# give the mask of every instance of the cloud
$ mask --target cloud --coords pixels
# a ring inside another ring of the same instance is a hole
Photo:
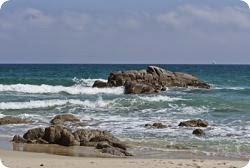
[[[214,30],[218,31],[221,30],[225,31],[226,30],[230,30],[241,29],[248,30],[250,27],[250,13],[244,9],[240,8],[231,7],[227,7],[219,9],[214,9],[210,7],[198,7],[187,5],[186,6],[182,6],[173,11],[168,12],[160,14],[156,17],[159,23],[165,24],[169,26],[173,27],[177,29],[181,29],[185,30],[188,28],[195,29]]]
[[[0,14],[0,41],[1,61],[6,62],[33,62],[46,63],[57,62],[84,63],[88,62],[97,63],[150,63],[154,62],[165,63],[205,63],[215,60],[220,63],[236,62],[237,61],[245,62],[250,61],[246,56],[250,51],[248,46],[250,37],[250,10],[238,4],[236,0],[225,0],[217,1],[205,0],[201,1],[191,0],[169,1],[164,1],[164,6],[158,2],[151,5],[145,2],[138,0],[145,6],[140,6],[132,0],[127,4],[129,10],[122,6],[116,6],[109,1],[104,8],[96,2],[81,0],[68,1],[64,0],[60,1],[62,6],[57,3],[46,0],[41,1],[31,0],[12,0],[6,4]]]
[[[0,9],[1,9],[3,4],[9,0],[0,0]]]

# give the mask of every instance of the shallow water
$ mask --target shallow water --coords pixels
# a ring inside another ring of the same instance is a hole
[[[16,125],[0,126],[0,137],[11,137],[16,134],[22,134],[30,128],[41,126],[47,126],[52,117],[57,114],[68,113],[76,114],[84,121],[88,123],[87,128],[95,128],[109,130],[117,136],[132,143],[154,148],[169,149],[180,146],[191,151],[198,151],[209,154],[217,153],[225,156],[250,157],[250,66],[242,65],[159,65],[173,71],[178,71],[191,73],[199,77],[209,83],[213,86],[211,90],[207,90],[188,88],[184,89],[178,88],[170,88],[165,92],[153,95],[123,95],[123,87],[115,88],[107,88],[103,89],[91,88],[93,82],[97,79],[106,80],[110,72],[120,70],[142,69],[147,67],[147,65],[0,65],[0,117],[7,115],[12,115],[33,120],[35,123],[28,125]],[[205,129],[206,136],[201,138],[192,135],[193,128],[179,128],[178,125],[180,121],[191,119],[199,118],[207,120],[211,126]],[[169,126],[165,129],[149,129],[142,127],[145,123],[162,122]]]

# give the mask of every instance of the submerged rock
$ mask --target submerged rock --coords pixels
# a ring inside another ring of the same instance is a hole
[[[63,124],[65,122],[79,122],[80,120],[79,118],[71,114],[64,114],[60,115],[57,115],[51,120],[51,124],[55,125],[58,124]]]
[[[201,129],[195,129],[192,134],[196,135],[197,136],[204,136],[205,134],[205,132]]]
[[[167,126],[161,123],[153,123],[152,125],[150,124],[145,124],[145,127],[150,128],[160,129],[167,128]]]
[[[0,125],[16,124],[28,124],[33,122],[25,119],[23,119],[19,118],[10,116],[5,116],[7,117],[0,118]]]
[[[192,120],[186,121],[180,123],[179,126],[188,127],[207,127],[209,125],[208,122],[200,119],[196,120]]]
[[[110,73],[107,83],[99,81],[96,81],[93,87],[114,87],[125,86],[125,94],[130,94],[153,93],[157,93],[161,91],[165,91],[167,86],[168,87],[192,87],[208,89],[210,88],[210,85],[200,80],[196,77],[192,75],[184,73],[168,71],[159,67],[153,66],[149,66],[146,70],[136,71],[132,71],[114,72]]]
[[[122,157],[129,156],[133,156],[125,150],[118,148],[112,147],[109,147],[101,149],[102,154],[103,153],[107,153],[115,156]]]

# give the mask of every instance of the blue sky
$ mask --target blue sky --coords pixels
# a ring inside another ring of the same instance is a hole
[[[193,64],[200,63],[211,63],[213,59],[218,63],[232,64],[233,63],[250,63],[250,49],[249,45],[250,35],[250,10],[246,4],[239,0],[59,0],[10,0],[4,4],[0,12],[0,63],[167,63]]]

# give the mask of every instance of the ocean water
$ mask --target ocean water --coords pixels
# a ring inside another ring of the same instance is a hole
[[[71,113],[79,116],[88,125],[83,128],[96,128],[110,131],[120,138],[143,147],[147,147],[161,149],[171,149],[176,147],[190,150],[194,152],[198,151],[211,155],[218,154],[226,156],[250,157],[250,66],[246,65],[158,65],[172,71],[177,71],[190,73],[195,75],[212,85],[212,89],[208,90],[189,88],[168,88],[166,91],[159,94],[145,95],[123,95],[123,87],[98,89],[91,87],[96,79],[106,80],[110,72],[114,71],[123,70],[145,69],[148,65],[0,65],[0,117],[10,115],[30,119],[36,122],[30,125],[14,125],[0,126],[0,137],[11,137],[16,134],[22,134],[31,128],[41,126],[48,126],[51,119],[55,114]],[[205,129],[206,137],[197,137],[192,135],[193,128],[182,128],[178,127],[179,122],[186,120],[200,118],[208,121],[210,126]],[[143,127],[145,123],[161,122],[169,126],[165,129],[148,129]]]

